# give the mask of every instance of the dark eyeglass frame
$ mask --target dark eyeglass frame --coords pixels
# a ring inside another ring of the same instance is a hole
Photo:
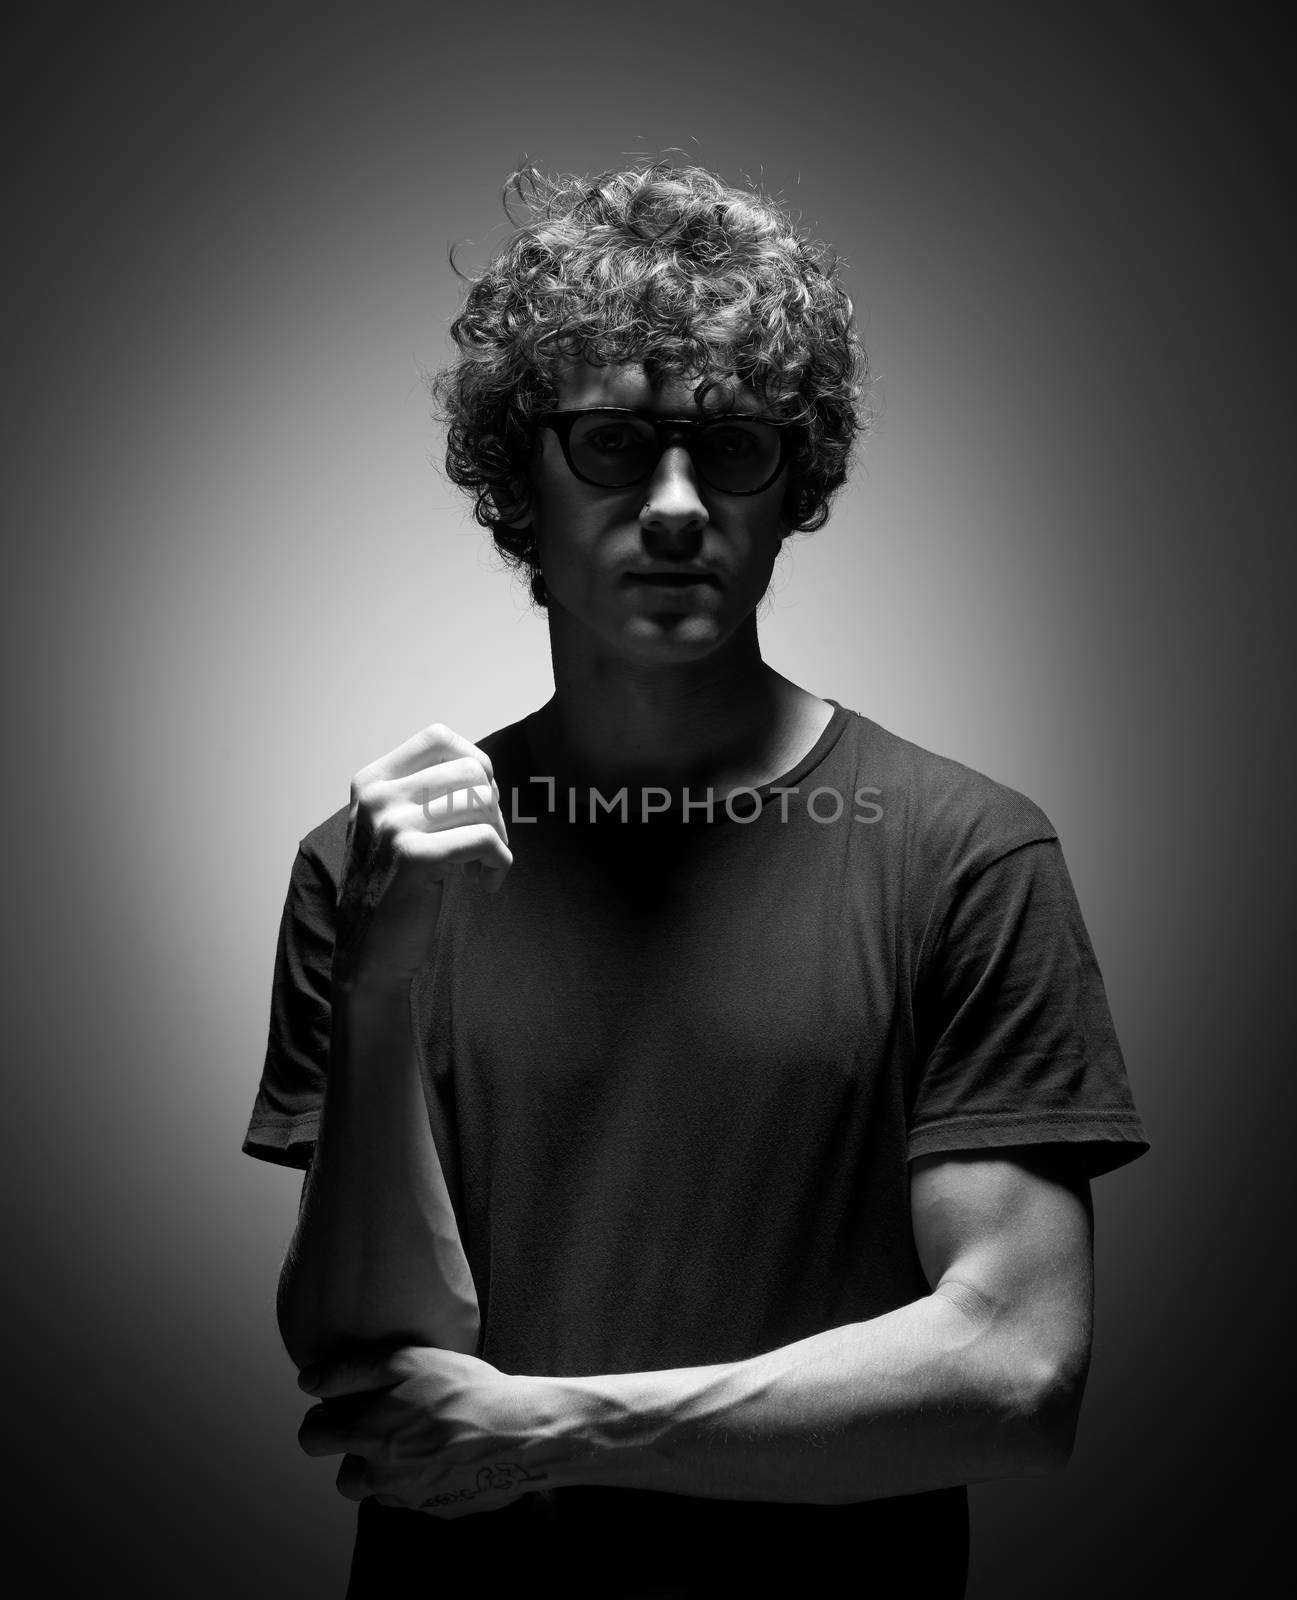
[[[794,447],[799,427],[798,423],[738,412],[718,413],[700,418],[667,417],[633,408],[592,407],[582,409],[552,411],[540,414],[535,419],[537,426],[552,430],[557,436],[568,468],[578,480],[599,488],[614,490],[628,489],[648,479],[656,469],[666,449],[677,442],[683,444],[702,483],[715,492],[740,496],[755,495],[768,489],[783,472]],[[588,477],[578,469],[572,457],[570,439],[572,429],[578,419],[604,415],[615,418],[634,417],[649,423],[655,430],[658,454],[647,471],[621,484],[610,484]],[[708,428],[737,421],[757,423],[778,433],[779,455],[773,471],[757,486],[747,489],[731,489],[714,484],[703,472],[694,453],[693,442]]]

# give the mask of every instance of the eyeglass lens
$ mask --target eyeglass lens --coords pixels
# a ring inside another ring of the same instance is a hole
[[[568,439],[573,467],[586,479],[604,487],[625,487],[644,479],[654,470],[662,450],[657,427],[644,417],[592,412],[575,420]],[[779,431],[757,419],[726,417],[683,435],[698,475],[713,488],[733,492],[747,492],[764,485],[776,474],[781,450]]]

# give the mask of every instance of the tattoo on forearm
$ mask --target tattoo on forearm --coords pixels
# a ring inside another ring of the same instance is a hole
[[[476,1487],[468,1487],[434,1496],[422,1503],[419,1509],[432,1509],[473,1499],[484,1493],[509,1492],[525,1482],[545,1481],[549,1474],[532,1472],[515,1463],[499,1462],[480,1469],[477,1474]]]

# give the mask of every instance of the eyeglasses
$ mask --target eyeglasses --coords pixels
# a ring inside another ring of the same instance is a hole
[[[753,495],[769,487],[783,470],[794,439],[796,424],[732,413],[706,418],[670,418],[624,408],[596,408],[583,410],[555,411],[537,416],[537,424],[556,433],[569,469],[581,481],[602,488],[629,488],[650,476],[668,446],[683,444],[701,481],[712,489],[735,495]]]

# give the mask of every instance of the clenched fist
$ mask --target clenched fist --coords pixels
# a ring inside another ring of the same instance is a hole
[[[360,772],[353,779],[334,959],[335,982],[368,990],[404,989],[424,963],[436,928],[445,877],[457,870],[480,878],[487,892],[497,891],[513,863],[489,756],[443,724],[433,724]]]
[[[386,1352],[358,1351],[301,1375],[301,1386],[322,1401],[308,1412],[299,1431],[299,1443],[310,1456],[343,1454],[336,1484],[343,1495],[355,1501],[373,1495],[382,1503],[450,1519],[490,1510],[563,1479],[574,1453],[574,1430],[581,1414],[562,1383],[542,1378],[507,1376],[486,1362],[464,1354],[433,1348],[402,1347]]]

